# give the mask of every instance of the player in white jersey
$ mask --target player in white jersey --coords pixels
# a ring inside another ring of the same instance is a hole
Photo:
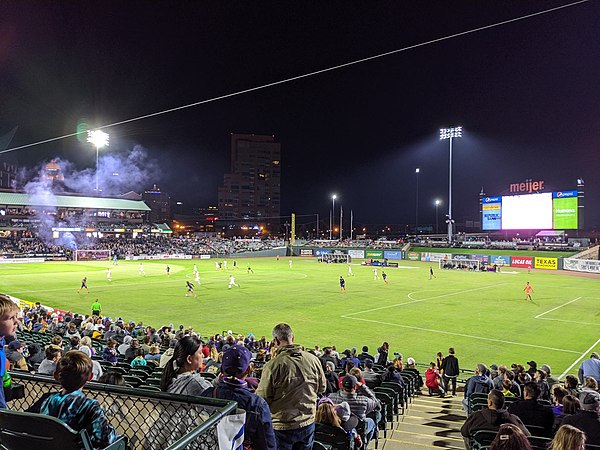
[[[229,282],[228,289],[230,289],[233,287],[231,286],[241,287],[235,282],[235,278],[232,274],[229,278]]]
[[[198,273],[197,265],[195,263],[193,266],[193,271],[194,275],[197,275]]]
[[[353,273],[351,265],[348,265],[348,276],[353,276]]]
[[[139,264],[139,270],[138,268],[139,275],[145,276],[146,275],[144,269],[143,264],[141,261]]]
[[[379,278],[377,268],[373,268],[372,271],[373,269],[374,280],[380,279]]]
[[[291,270],[293,263],[293,262],[290,258],[289,263],[289,267]]]
[[[106,276],[108,281],[111,282],[112,282],[111,273],[111,271],[109,267],[107,270],[106,268]]]
[[[227,268],[227,260],[224,260],[223,263],[223,269],[226,270]]]

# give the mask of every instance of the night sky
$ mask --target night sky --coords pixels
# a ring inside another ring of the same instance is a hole
[[[125,153],[138,144],[148,151],[148,183],[131,187],[139,193],[156,182],[176,201],[183,201],[186,208],[208,206],[217,203],[217,190],[230,163],[230,133],[274,134],[282,147],[282,213],[315,214],[327,217],[334,191],[347,214],[352,208],[356,222],[415,223],[416,170],[419,166],[419,223],[434,222],[434,198],[442,199],[444,214],[448,196],[448,141],[439,141],[439,128],[462,124],[465,136],[454,143],[454,215],[457,221],[478,220],[478,194],[483,186],[488,195],[506,193],[510,183],[527,179],[544,180],[550,190],[575,189],[578,176],[586,181],[586,228],[600,228],[598,172],[600,168],[600,2],[590,1],[561,10],[414,49],[315,76],[164,115],[110,128],[110,152]],[[566,1],[315,2],[83,1],[4,1],[0,5],[0,136],[19,126],[10,148],[74,132],[83,118],[91,127],[111,123],[231,93],[570,3]],[[0,155],[29,168],[56,156],[82,170],[95,167],[95,151],[73,137]]]

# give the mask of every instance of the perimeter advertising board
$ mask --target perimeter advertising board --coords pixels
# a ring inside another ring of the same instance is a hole
[[[349,256],[354,259],[354,258],[359,259],[363,259],[365,258],[365,254],[364,250],[360,250],[350,249],[352,250],[348,250],[348,256]]]
[[[333,250],[329,249],[314,249],[314,256],[318,257],[323,255],[324,254],[331,254]]]
[[[368,258],[383,258],[383,251],[379,250],[367,250],[365,254],[365,257]]]
[[[401,260],[402,258],[402,252],[398,250],[399,251],[386,251],[388,250],[384,251],[384,257],[385,259],[394,260]]]
[[[419,252],[407,252],[406,257],[406,259],[413,261],[418,261],[422,258],[421,257]]]
[[[511,258],[510,256],[498,255],[490,255],[490,264],[500,266],[510,266],[511,264]]]
[[[443,260],[451,260],[453,256],[452,254],[446,253],[427,252],[423,252],[422,254],[421,252],[421,261],[431,262],[435,262]]]
[[[300,256],[305,257],[312,257],[313,253],[312,249],[301,249],[300,252]]]
[[[600,274],[600,261],[596,260],[585,260],[570,258],[563,258],[564,270],[574,271],[594,273]]]
[[[510,259],[510,266],[513,267],[528,268],[532,268],[533,266],[533,258],[528,256],[511,256]]]
[[[534,267],[537,269],[556,270],[558,269],[558,258],[535,257],[535,263]]]

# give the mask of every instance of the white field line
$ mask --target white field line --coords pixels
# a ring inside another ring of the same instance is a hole
[[[558,306],[551,309],[535,316],[534,318],[537,319],[547,314],[572,303],[582,298],[583,297],[578,297],[574,299]]]
[[[398,327],[420,331],[424,331],[430,333],[434,333],[468,338],[492,342],[528,347],[561,352],[578,354],[578,351],[569,350],[557,348],[517,342],[490,338],[482,336],[477,336],[431,329],[405,325],[363,318],[351,317],[347,314],[340,317],[355,320],[359,320],[367,322]]]
[[[582,325],[592,325],[596,326],[599,324],[597,323],[593,323],[577,321],[562,319],[542,318],[538,319],[541,320],[545,320],[562,322],[571,323]]]
[[[342,317],[348,317],[354,315],[366,313],[370,312],[402,306],[426,301],[455,295],[459,295],[464,293],[476,291],[486,289],[488,289],[506,284],[507,283],[502,283],[494,285],[478,288],[471,289],[467,290],[458,291],[454,293],[444,294],[423,299],[417,300],[412,299],[412,295],[418,292],[412,292],[407,295],[412,301],[390,305],[380,307],[361,311],[356,312],[342,315]]]
[[[590,346],[587,350],[580,355],[578,359],[573,362],[558,378],[561,379],[577,364],[587,355],[600,343],[600,339],[598,339],[595,343]]]

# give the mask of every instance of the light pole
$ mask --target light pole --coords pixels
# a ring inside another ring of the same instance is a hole
[[[449,181],[448,214],[447,222],[448,224],[448,243],[450,244],[452,241],[452,233],[453,225],[454,221],[452,217],[452,143],[454,138],[462,137],[462,126],[457,126],[459,127],[445,128],[440,129],[440,139],[442,140],[449,139]]]
[[[96,193],[99,194],[99,173],[98,169],[99,157],[99,149],[108,146],[109,142],[109,135],[101,130],[89,130],[88,133],[87,142],[91,143],[95,146],[96,150]]]
[[[418,208],[419,188],[419,178],[420,168],[416,168],[415,170],[416,176],[416,210],[415,229],[415,233],[417,233],[418,232],[417,227],[418,229]]]
[[[440,233],[439,232],[439,226],[438,213],[438,209],[441,202],[439,199],[436,199],[435,202],[435,210],[436,216],[435,214],[436,220],[436,234]]]
[[[335,195],[334,193],[331,198],[332,198],[332,210],[330,220],[330,240],[334,239],[333,238],[333,230],[335,214],[335,201],[337,197],[336,193]]]

